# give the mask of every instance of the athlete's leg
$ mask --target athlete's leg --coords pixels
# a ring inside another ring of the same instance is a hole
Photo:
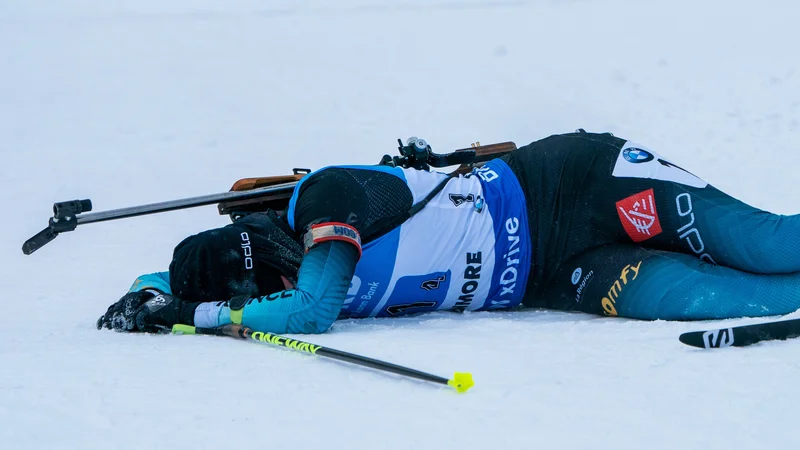
[[[696,256],[709,262],[749,272],[767,274],[791,273],[800,271],[800,215],[784,216],[760,210],[732,197],[709,185],[702,187],[673,182],[657,181],[652,191],[659,209],[656,217],[661,217],[661,235],[653,234],[653,239],[640,242],[645,246],[677,251]],[[616,205],[620,221],[632,237],[641,235],[634,224],[637,219],[634,215],[636,206],[630,201],[621,200]],[[629,187],[636,178],[619,178],[614,183],[615,189],[620,189],[620,199],[631,192]],[[634,193],[628,197],[637,200],[649,198],[649,194]],[[671,166],[670,171],[681,171]],[[626,161],[617,164],[631,164]]]
[[[643,248],[627,244],[611,244],[587,252],[564,264],[550,281],[542,296],[546,307],[564,310],[574,310],[603,315],[652,320],[696,320],[763,316],[787,314],[800,308],[800,273],[771,275],[749,273],[707,263],[690,255]]]
[[[610,243],[638,243],[642,246],[684,253],[718,264],[754,273],[788,273],[800,271],[800,215],[780,216],[756,209],[708,185],[700,179],[644,148],[607,134],[573,133],[550,137],[521,148],[505,158],[518,177],[525,191],[534,246],[533,275],[528,287],[531,297],[525,304],[537,306],[536,296],[563,262],[594,247]]]

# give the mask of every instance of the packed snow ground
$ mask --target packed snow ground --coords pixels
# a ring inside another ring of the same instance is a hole
[[[436,314],[397,320],[345,321],[312,341],[441,374],[471,370],[477,386],[466,394],[253,344],[218,338],[132,335],[95,331],[94,322],[138,274],[166,268],[174,245],[187,234],[227,223],[212,207],[83,227],[26,258],[18,247],[46,224],[52,202],[87,197],[101,210],[227,190],[238,177],[282,174],[293,167],[320,167],[334,163],[372,163],[395,150],[394,138],[420,134],[440,150],[512,139],[519,144],[580,127],[613,133],[647,144],[726,191],[760,207],[786,214],[800,211],[796,169],[800,163],[800,80],[798,57],[800,6],[794,1],[569,1],[229,0],[124,0],[0,1],[0,204],[4,210],[0,246],[0,440],[4,449],[56,449],[218,448],[229,445],[257,448],[439,449],[606,448],[623,449],[796,448],[800,340],[715,352],[698,351],[678,344],[677,334],[712,324],[627,321],[552,312]]]

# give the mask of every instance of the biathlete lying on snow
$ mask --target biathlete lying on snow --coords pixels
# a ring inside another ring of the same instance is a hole
[[[800,308],[800,217],[769,214],[736,200],[642,146],[611,135],[580,132],[550,136],[491,161],[464,176],[450,176],[438,172],[375,166],[328,167],[306,176],[297,185],[287,210],[280,215],[270,211],[248,215],[227,226],[191,236],[177,246],[168,271],[138,277],[130,291],[102,315],[97,325],[122,331],[155,331],[178,323],[208,328],[238,322],[255,330],[282,333],[322,333],[339,318],[388,317],[439,310],[480,311],[535,307],[641,319],[692,320],[787,314]]]

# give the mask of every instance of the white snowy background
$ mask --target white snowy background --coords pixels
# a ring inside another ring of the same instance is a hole
[[[269,448],[274,449],[677,449],[795,449],[799,444],[800,340],[713,352],[690,349],[676,341],[681,332],[720,324],[649,323],[552,312],[438,314],[395,320],[345,321],[312,341],[441,374],[471,370],[477,386],[467,394],[255,344],[220,338],[132,335],[95,330],[95,321],[139,274],[166,268],[174,245],[188,234],[228,223],[213,207],[81,227],[28,257],[21,254],[20,243],[45,226],[52,202],[90,197],[99,210],[224,191],[239,177],[283,174],[294,166],[316,168],[335,163],[374,163],[396,149],[395,138],[422,135],[439,151],[512,139],[519,145],[576,128],[613,133],[647,145],[755,206],[786,214],[800,211],[797,170],[800,159],[800,4],[792,0],[595,0],[575,1],[225,0],[0,0],[0,447],[11,449]]]

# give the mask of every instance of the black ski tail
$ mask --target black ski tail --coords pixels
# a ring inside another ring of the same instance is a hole
[[[800,319],[791,319],[750,325],[684,333],[679,336],[679,340],[686,345],[704,349],[731,347],[745,347],[762,341],[777,340],[785,340],[800,337]]]

